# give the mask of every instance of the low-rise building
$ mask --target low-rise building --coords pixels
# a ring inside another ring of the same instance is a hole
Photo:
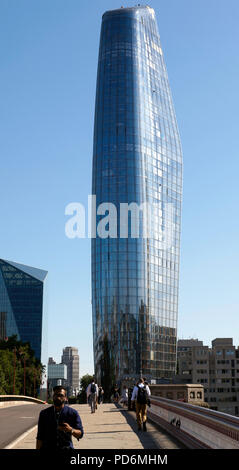
[[[200,384],[160,384],[152,385],[151,383],[150,388],[152,396],[156,396],[169,399],[180,401],[197,405],[204,405],[204,387]]]
[[[209,404],[210,408],[216,410],[238,416],[239,414],[239,348],[234,347],[232,338],[217,338],[212,341],[212,347],[204,346],[202,342],[194,339],[182,340],[178,340],[177,350],[178,360],[178,374],[175,378],[175,382],[185,383],[202,384],[204,387],[204,399]]]

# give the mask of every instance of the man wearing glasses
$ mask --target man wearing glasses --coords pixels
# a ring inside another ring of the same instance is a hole
[[[66,392],[65,388],[61,386],[58,386],[53,388],[53,406],[47,408],[41,411],[39,416],[36,449],[67,450],[73,449],[72,436],[73,436],[78,440],[82,438],[84,433],[81,419],[77,410],[65,405],[66,397]]]

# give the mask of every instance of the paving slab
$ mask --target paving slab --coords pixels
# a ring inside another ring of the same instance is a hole
[[[137,427],[135,412],[130,412],[121,406],[113,404],[104,404],[98,405],[96,412],[92,414],[89,405],[72,405],[79,413],[81,417],[84,430],[84,437],[78,442],[73,436],[73,444],[75,449],[177,449],[182,448],[179,443],[166,434],[156,426],[151,423],[147,423],[147,432],[142,431],[138,432]],[[36,449],[36,443],[37,425],[15,442],[9,446],[13,449]]]

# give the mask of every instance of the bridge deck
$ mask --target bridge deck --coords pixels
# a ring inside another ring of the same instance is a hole
[[[149,422],[147,426],[148,432],[138,432],[136,420],[134,412],[129,412],[124,408],[110,404],[103,404],[98,406],[96,413],[92,414],[88,405],[73,405],[78,411],[81,417],[85,433],[83,438],[79,442],[73,438],[73,444],[76,449],[177,449],[184,447],[177,442],[163,431],[162,431]],[[15,449],[34,449],[36,441],[36,428],[32,432],[17,442],[12,448]]]

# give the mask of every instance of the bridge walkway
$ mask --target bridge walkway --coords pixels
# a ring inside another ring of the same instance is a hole
[[[131,412],[119,405],[111,404],[104,404],[98,405],[98,408],[94,414],[91,414],[90,407],[86,405],[72,405],[79,413],[81,417],[84,429],[84,436],[79,442],[73,438],[73,444],[75,449],[181,449],[185,447],[158,427],[150,422],[147,423],[147,432],[139,431],[138,433],[135,412]],[[11,445],[11,449],[35,449],[37,428],[36,426],[31,432],[26,434]]]

